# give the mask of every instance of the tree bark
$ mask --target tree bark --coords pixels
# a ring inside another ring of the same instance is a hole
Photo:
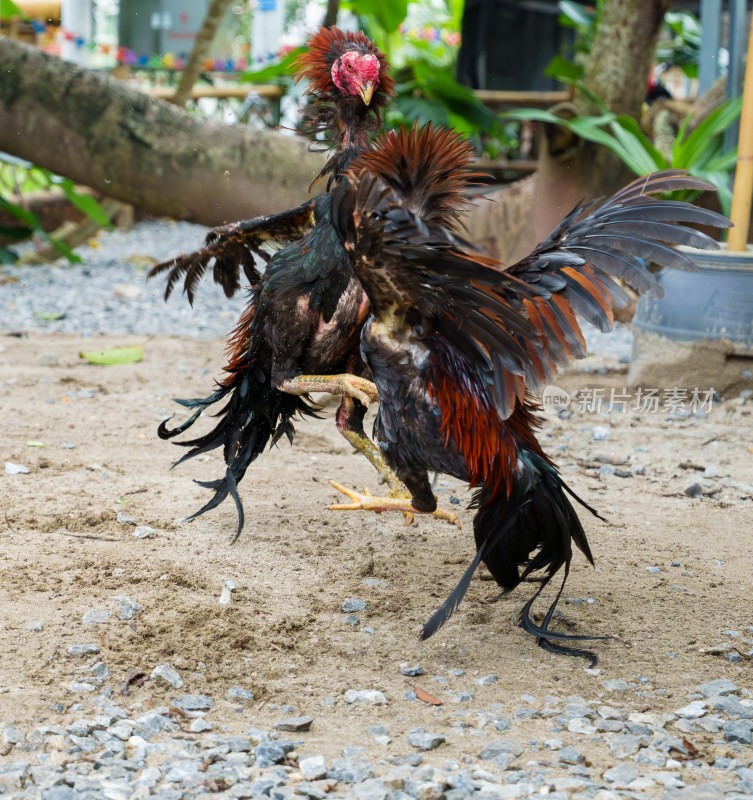
[[[304,200],[308,186],[324,164],[323,155],[308,152],[304,141],[276,133],[257,133],[243,126],[228,126],[199,120],[163,101],[155,100],[103,74],[78,67],[6,38],[0,38],[0,150],[38,164],[116,199],[136,206],[151,214],[215,225],[294,207]]]
[[[322,27],[330,27],[336,24],[339,10],[340,0],[328,0],[327,7],[324,18],[322,22]]]
[[[653,60],[656,43],[664,16],[669,7],[669,0],[606,0],[591,52],[585,68],[583,83],[587,89],[602,99],[611,112],[639,117]],[[572,207],[581,200],[611,194],[631,177],[630,171],[605,148],[586,142],[553,126],[541,125],[536,194],[538,198],[534,228],[538,241],[546,236]],[[584,94],[577,92],[570,113],[598,113]]]
[[[201,71],[203,62],[208,53],[220,24],[233,0],[212,0],[195,40],[187,63],[182,72],[179,84],[170,102],[180,107],[184,107],[190,95],[192,89]]]

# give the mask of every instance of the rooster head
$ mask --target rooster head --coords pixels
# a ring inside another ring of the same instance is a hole
[[[330,100],[360,98],[364,105],[375,110],[386,104],[394,94],[394,82],[387,73],[388,63],[383,53],[361,32],[345,32],[333,26],[329,28],[320,27],[318,31],[310,36],[307,43],[308,49],[297,61],[298,79],[305,78],[309,80],[308,92],[321,100]]]

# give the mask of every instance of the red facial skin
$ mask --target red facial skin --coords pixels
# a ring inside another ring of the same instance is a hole
[[[373,90],[378,89],[379,83],[380,64],[377,56],[350,51],[345,53],[333,64],[331,72],[332,81],[343,94],[354,96],[361,96],[366,104],[370,103]]]

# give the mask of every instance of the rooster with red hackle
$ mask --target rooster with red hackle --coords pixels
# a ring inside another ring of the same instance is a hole
[[[214,278],[230,297],[239,287],[241,267],[252,285],[250,299],[230,339],[227,375],[207,398],[176,401],[195,412],[175,429],[160,424],[158,434],[168,440],[189,429],[204,410],[224,401],[217,425],[206,436],[175,443],[191,448],[182,460],[222,447],[227,470],[221,479],[200,483],[215,494],[193,517],[216,507],[230,494],[238,511],[236,539],[244,524],[243,506],[236,486],[249,466],[267,446],[285,435],[293,441],[293,416],[315,414],[307,393],[320,391],[343,395],[336,422],[343,435],[374,464],[395,495],[409,495],[362,428],[367,405],[378,397],[359,355],[359,330],[368,313],[368,301],[350,267],[347,255],[330,222],[331,193],[327,190],[293,211],[234,224],[210,232],[205,249],[156,266],[149,277],[168,271],[166,297],[182,278],[189,301],[193,302],[195,286],[212,261]],[[334,27],[320,30],[309,38],[309,49],[298,61],[299,77],[307,78],[313,101],[304,112],[309,132],[324,134],[335,150],[319,176],[329,176],[328,187],[337,183],[347,164],[366,147],[379,124],[379,111],[394,92],[384,56],[362,33],[346,33]],[[285,245],[270,258],[260,247],[270,242]],[[254,254],[269,259],[263,276],[255,268]],[[439,511],[437,515],[455,521],[455,515]]]
[[[461,219],[479,175],[471,170],[471,147],[452,132],[431,126],[382,137],[376,148],[360,155],[349,167],[332,200],[333,221],[369,301],[370,316],[362,329],[361,348],[380,396],[374,435],[384,456],[413,495],[412,505],[395,498],[378,498],[344,490],[354,502],[339,508],[432,512],[437,506],[426,471],[447,473],[476,487],[474,526],[476,556],[460,583],[422,630],[422,639],[432,635],[449,617],[460,602],[480,561],[484,562],[505,594],[534,572],[543,571],[540,588],[521,610],[520,625],[548,650],[596,659],[589,650],[565,646],[563,640],[595,638],[560,634],[549,627],[561,589],[539,625],[531,617],[532,604],[555,574],[564,567],[563,587],[571,564],[573,544],[593,563],[585,531],[571,503],[571,498],[596,515],[566,484],[536,438],[538,406],[529,392],[538,392],[569,358],[585,356],[585,345],[576,314],[606,331],[612,327],[612,310],[628,300],[616,279],[622,278],[637,291],[657,295],[661,290],[642,259],[682,270],[695,267],[673,244],[713,249],[719,246],[709,237],[680,223],[727,227],[728,219],[686,203],[654,199],[653,194],[681,189],[712,190],[712,185],[674,169],[636,180],[602,204],[589,203],[576,208],[528,257],[508,267],[483,256],[462,236]]]

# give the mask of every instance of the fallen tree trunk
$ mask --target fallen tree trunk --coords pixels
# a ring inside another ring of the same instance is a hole
[[[214,225],[298,206],[323,163],[323,155],[308,152],[304,141],[276,133],[259,133],[242,126],[226,126],[197,119],[168,103],[151,98],[102,73],[86,70],[6,38],[0,38],[0,150],[47,168],[116,199],[136,206],[151,214]]]

